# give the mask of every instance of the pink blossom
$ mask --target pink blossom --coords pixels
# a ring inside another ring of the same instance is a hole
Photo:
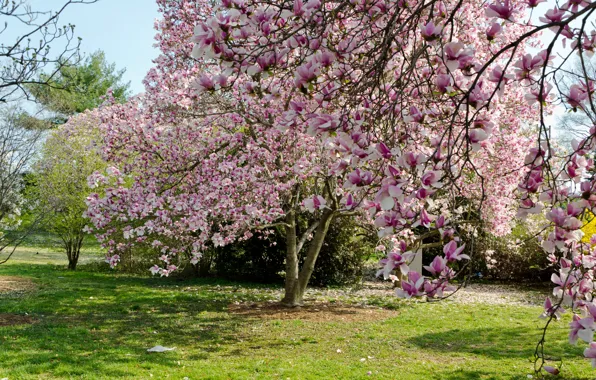
[[[423,295],[423,288],[425,280],[418,272],[412,271],[408,271],[408,278],[406,281],[402,281],[401,288],[396,288],[396,295],[401,298],[406,298],[417,297]]]
[[[459,261],[463,259],[469,260],[471,258],[467,255],[462,253],[465,248],[465,244],[459,247],[457,246],[457,242],[452,240],[443,247],[443,251],[445,255],[446,260],[449,262]]]
[[[560,319],[562,313],[566,312],[565,311],[562,307],[554,305],[552,303],[549,297],[548,296],[545,300],[544,307],[544,311],[540,316],[540,318],[547,318],[551,316],[554,316],[557,320]]]
[[[486,34],[488,40],[491,41],[495,39],[497,35],[501,32],[502,29],[500,24],[496,22],[495,22],[487,29]]]
[[[566,18],[565,14],[566,14],[565,10],[560,9],[556,7],[548,10],[544,15],[539,18],[540,21],[544,23],[556,23],[560,22]]]
[[[496,1],[495,3],[488,5],[485,10],[487,17],[496,17],[504,19],[504,20],[513,21],[513,15],[514,11],[513,7],[508,0],[504,0],[503,2]]]
[[[431,21],[425,25],[421,27],[421,32],[422,36],[426,41],[430,42],[440,38],[442,30],[442,26],[435,26],[435,24]]]
[[[596,342],[591,342],[589,346],[589,347],[584,350],[584,357],[591,359],[592,367],[596,369]]]

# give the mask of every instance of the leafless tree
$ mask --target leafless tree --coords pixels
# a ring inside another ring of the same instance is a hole
[[[18,116],[21,111],[18,107],[5,105],[0,111],[0,264],[6,262],[14,252],[16,248],[30,232],[35,224],[34,220],[28,228],[20,228],[21,220],[24,204],[22,192],[24,184],[24,175],[28,169],[30,164],[38,149],[38,145],[45,131],[38,129],[26,129],[21,126],[18,120]]]
[[[74,24],[60,25],[59,18],[67,7],[74,4],[91,4],[99,0],[68,0],[57,10],[42,11],[32,9],[26,0],[0,0],[0,103],[29,97],[26,86],[30,84],[37,84],[50,85],[53,77],[63,65],[78,63],[80,59],[79,49],[81,40],[74,35]],[[50,72],[41,79],[38,74],[51,67]],[[14,30],[22,31],[16,37],[12,37]]]

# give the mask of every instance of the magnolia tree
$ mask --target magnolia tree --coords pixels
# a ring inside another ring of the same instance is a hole
[[[161,1],[159,4],[165,19],[157,24],[159,32],[157,39],[163,53],[157,60],[158,65],[146,77],[147,95],[126,105],[112,108],[104,117],[106,159],[120,165],[120,169],[111,168],[108,173],[98,173],[89,180],[94,184],[112,185],[105,193],[90,196],[88,212],[100,237],[112,254],[108,260],[113,266],[118,262],[120,254],[135,244],[149,245],[162,253],[160,258],[163,264],[152,267],[152,273],[167,275],[177,268],[178,256],[188,255],[195,264],[204,250],[248,238],[257,230],[266,236],[274,227],[285,233],[287,246],[286,269],[286,293],[283,302],[289,305],[300,304],[330,223],[337,216],[353,216],[357,201],[353,196],[343,197],[344,168],[346,164],[329,155],[317,140],[299,130],[277,129],[262,121],[268,117],[261,108],[251,114],[243,111],[248,104],[236,102],[231,93],[206,94],[197,90],[201,83],[193,83],[205,63],[190,56],[194,44],[190,40],[195,24],[211,13],[208,4],[191,1]],[[297,218],[304,212],[310,212],[310,224],[301,229]],[[299,268],[300,257],[304,249],[304,264]]]
[[[259,113],[261,123],[282,131],[289,129],[303,131],[331,148],[348,173],[344,188],[375,184],[376,197],[360,204],[375,217],[382,234],[400,242],[390,246],[385,272],[398,268],[407,276],[397,294],[401,296],[440,296],[466,256],[456,234],[497,212],[505,205],[499,198],[516,180],[520,204],[518,217],[544,212],[551,224],[545,226],[543,248],[559,271],[553,276],[555,300],[547,299],[545,306],[546,330],[566,306],[573,314],[569,342],[586,341],[589,345],[584,354],[596,362],[595,321],[593,274],[596,253],[589,244],[581,244],[582,216],[595,207],[594,183],[583,174],[594,165],[585,155],[596,147],[596,126],[574,144],[571,154],[558,151],[551,141],[551,132],[546,119],[553,106],[595,110],[593,97],[594,85],[584,61],[594,53],[596,38],[593,22],[594,3],[571,0],[563,4],[539,7],[540,0],[492,2],[468,1],[348,1],[294,0],[269,2],[224,0],[196,27],[194,56],[203,60],[206,70],[197,80],[201,92],[226,92],[249,114]],[[418,248],[420,239],[412,238],[412,227],[422,226],[442,238],[444,256],[437,256],[424,275],[407,268],[410,252]],[[557,73],[563,70],[569,58],[578,54],[583,69],[568,88],[559,85]],[[559,369],[545,358],[543,336],[536,349],[535,371],[558,373]],[[465,218],[457,210],[457,202],[444,202],[471,193],[477,196]],[[530,147],[522,137],[524,124],[538,130]],[[506,155],[495,140],[513,146],[511,155]],[[504,176],[497,186],[488,184],[490,176]],[[342,144],[347,135],[362,145]],[[541,47],[536,40],[539,35],[547,42]]]
[[[235,99],[236,113],[253,117],[263,126],[282,131],[299,131],[313,137],[325,146],[338,163],[335,170],[345,176],[342,186],[348,197],[357,198],[357,205],[373,219],[381,237],[386,237],[388,250],[383,272],[387,276],[398,267],[405,276],[400,294],[408,297],[424,295],[441,296],[455,273],[450,267],[461,270],[465,246],[457,236],[460,229],[472,233],[483,219],[490,220],[489,226],[497,233],[506,233],[512,214],[510,196],[520,180],[524,151],[530,147],[522,128],[531,121],[531,109],[520,86],[504,93],[505,85],[501,68],[485,69],[479,76],[480,63],[510,44],[528,28],[514,23],[501,31],[501,25],[485,18],[483,9],[473,2],[454,3],[436,2],[418,4],[341,2],[324,4],[318,1],[297,1],[268,3],[227,1],[216,7],[213,16],[197,25],[193,39],[196,43],[193,53],[206,68],[196,81],[200,93],[222,93]],[[445,256],[436,258],[428,269],[433,278],[409,270],[408,263],[429,238],[444,247]],[[351,194],[352,189],[367,189],[363,198]],[[523,53],[525,47],[516,45],[516,50]],[[430,230],[420,234],[420,227]]]
[[[458,186],[443,189],[445,173],[443,166],[447,145],[428,135],[415,120],[441,116],[413,107],[403,119],[394,110],[388,114],[389,119],[375,116],[375,103],[363,98],[350,119],[341,115],[352,107],[348,98],[336,101],[331,82],[318,84],[315,74],[339,64],[337,53],[313,51],[313,75],[303,80],[291,70],[299,63],[303,41],[281,55],[274,43],[249,67],[234,69],[233,64],[217,61],[198,42],[193,59],[190,55],[194,45],[190,39],[195,24],[203,25],[222,10],[213,10],[208,4],[192,1],[159,1],[165,20],[158,22],[158,41],[163,53],[146,79],[147,96],[115,109],[105,117],[106,158],[120,166],[90,179],[92,183],[113,185],[103,194],[90,197],[88,214],[112,254],[108,260],[114,265],[131,244],[149,244],[161,252],[163,265],[152,268],[152,272],[167,275],[176,268],[177,256],[187,253],[195,263],[203,250],[250,237],[255,230],[283,229],[287,242],[285,304],[299,305],[330,223],[337,216],[363,215],[380,228],[380,236],[387,240],[389,258],[383,272],[388,277],[393,267],[401,266],[407,275],[406,262],[426,239],[444,236],[449,242],[450,262],[464,259],[463,246],[457,243],[455,230],[445,224],[445,218],[464,221],[472,232],[477,226],[474,210],[481,206],[492,222],[488,227],[501,234],[507,231],[511,212],[510,195],[520,178],[521,159],[515,160],[529,143],[522,135],[520,108],[527,109],[520,93],[503,101],[505,105],[499,112],[508,133],[501,132],[501,124],[490,137],[479,125],[476,139],[469,144],[469,162],[454,163],[453,180]],[[310,212],[313,223],[301,230],[295,221],[300,212]],[[433,153],[433,144],[442,145],[434,165],[426,161]],[[300,252],[310,239],[303,267],[298,267]],[[443,218],[434,223],[434,210],[445,209]],[[436,292],[442,292],[446,281],[436,282]],[[430,233],[414,234],[432,225],[436,227]],[[390,125],[394,122],[404,126],[403,132]],[[482,178],[484,187],[474,181]],[[486,119],[486,130],[492,126]],[[401,242],[397,234],[408,240]]]
[[[230,113],[216,117],[177,119],[168,124],[153,124],[148,120],[142,106],[128,103],[125,113],[106,122],[106,158],[121,165],[122,170],[111,168],[105,173],[97,173],[89,178],[92,184],[107,187],[103,195],[96,194],[88,199],[89,209],[86,214],[91,218],[96,229],[101,230],[100,238],[111,250],[110,262],[114,264],[119,260],[118,254],[134,244],[148,244],[160,250],[163,265],[152,268],[153,273],[167,275],[177,268],[177,256],[190,254],[192,264],[198,262],[202,251],[251,237],[255,231],[269,231],[276,226],[285,233],[287,246],[286,265],[286,305],[302,304],[302,297],[331,222],[335,217],[353,215],[355,202],[351,196],[342,198],[341,178],[334,172],[324,149],[310,136],[261,126],[238,114]],[[298,215],[306,211],[312,213],[311,224],[302,230],[298,225]],[[306,244],[305,263],[299,269],[299,258]],[[113,237],[121,233],[124,241]]]

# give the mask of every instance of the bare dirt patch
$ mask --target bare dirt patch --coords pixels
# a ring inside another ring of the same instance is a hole
[[[31,324],[35,323],[35,319],[29,316],[16,314],[6,313],[0,313],[0,326],[10,326],[27,324]]]
[[[244,302],[231,304],[228,309],[231,314],[240,315],[248,317],[272,320],[302,320],[320,322],[340,321],[345,322],[372,321],[383,320],[397,316],[398,312],[390,310],[374,307],[368,307],[335,303],[321,302],[309,304],[300,307],[290,308],[275,302]]]
[[[35,285],[30,279],[22,277],[12,276],[0,276],[0,295],[8,293],[22,293],[30,291],[34,289]]]

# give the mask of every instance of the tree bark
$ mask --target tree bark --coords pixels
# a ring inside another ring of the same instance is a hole
[[[314,269],[318,256],[324,241],[334,214],[333,210],[325,210],[317,226],[313,240],[310,243],[305,261],[301,269],[298,271],[298,253],[296,243],[295,217],[292,213],[292,220],[287,220],[288,224],[292,227],[288,227],[286,231],[287,247],[285,295],[282,300],[282,304],[293,307],[300,306],[303,304],[303,297],[307,286]]]
[[[291,210],[286,217],[287,226],[285,227],[286,233],[286,262],[285,285],[285,295],[281,302],[285,305],[292,306],[296,306],[296,301],[295,297],[296,293],[296,287],[298,283],[298,278],[299,274],[298,265],[297,239],[296,232],[296,222],[295,211]]]
[[[76,266],[77,266],[81,248],[83,243],[84,236],[79,236],[71,240],[65,241],[65,247],[68,259],[68,270],[76,270]]]

